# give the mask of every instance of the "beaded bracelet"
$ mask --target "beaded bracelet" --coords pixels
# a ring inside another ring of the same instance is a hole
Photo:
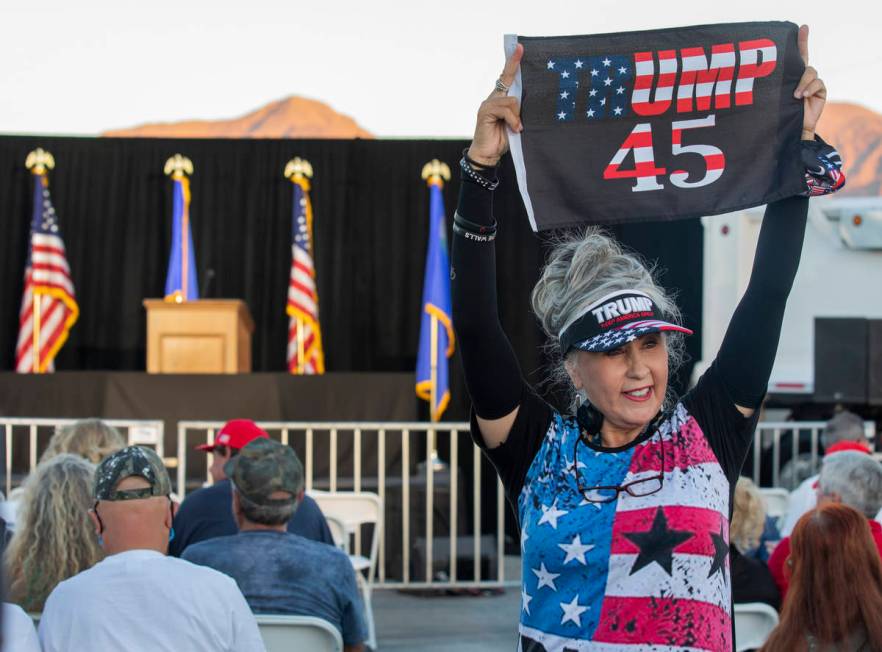
[[[486,172],[491,172],[495,173],[498,165],[487,165],[479,163],[470,157],[468,154],[470,147],[465,147],[462,153],[465,160],[472,168],[474,170],[481,173]]]
[[[464,156],[460,161],[460,165],[463,180],[471,182],[486,190],[494,191],[499,184],[498,178],[488,179],[473,168],[469,163]]]
[[[492,242],[497,237],[495,232],[488,234],[480,234],[474,233],[465,229],[455,222],[454,223],[452,229],[454,233],[463,237],[468,240],[480,243],[487,243]]]
[[[469,232],[477,234],[494,235],[497,230],[497,224],[495,221],[490,225],[482,225],[463,218],[458,212],[454,212],[454,223]]]

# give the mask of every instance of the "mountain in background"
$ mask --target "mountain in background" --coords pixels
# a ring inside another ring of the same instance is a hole
[[[882,196],[882,115],[859,105],[846,103],[830,103],[825,109],[818,127],[818,133],[829,143],[837,148],[843,158],[846,177],[846,187],[842,190],[842,195],[863,196]]]
[[[102,135],[116,137],[213,138],[373,138],[372,134],[361,127],[352,118],[338,113],[324,102],[293,96],[272,102],[239,118],[213,121],[203,120],[148,124],[137,127],[107,131]],[[882,115],[856,104],[830,102],[825,110],[818,131],[830,143],[836,146],[845,161],[847,184],[842,194],[882,196]]]
[[[361,127],[350,117],[340,114],[323,102],[295,96],[291,96],[268,104],[252,112],[238,118],[222,120],[196,120],[166,123],[152,123],[130,128],[116,129],[104,132],[102,136],[115,137],[207,138],[373,138],[372,134]]]

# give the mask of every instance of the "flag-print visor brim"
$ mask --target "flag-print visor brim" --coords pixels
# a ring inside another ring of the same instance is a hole
[[[632,322],[617,328],[610,329],[585,340],[573,344],[573,348],[589,352],[607,352],[620,348],[646,334],[661,332],[678,332],[688,335],[693,335],[693,330],[668,322],[657,320],[650,321]]]

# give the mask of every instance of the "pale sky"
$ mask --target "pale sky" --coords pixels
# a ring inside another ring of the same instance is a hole
[[[380,137],[466,137],[472,133],[474,113],[501,70],[503,35],[508,32],[530,35],[584,34],[746,20],[788,20],[811,25],[810,59],[828,85],[830,100],[857,102],[882,113],[880,25],[882,14],[879,1],[708,0],[704,2],[559,0],[493,2],[486,0],[407,1],[223,0],[113,0],[2,0],[0,7],[0,57],[5,71],[0,80],[0,133],[87,134],[149,122],[237,117],[282,96],[297,95],[323,100]]]

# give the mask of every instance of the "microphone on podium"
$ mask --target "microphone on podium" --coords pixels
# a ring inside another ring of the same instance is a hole
[[[208,268],[205,273],[200,291],[199,298],[205,298],[208,289],[212,281],[215,276],[215,270],[212,268]]]

